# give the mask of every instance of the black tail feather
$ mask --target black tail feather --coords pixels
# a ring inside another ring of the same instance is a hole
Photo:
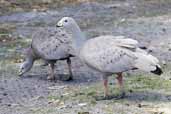
[[[162,69],[157,66],[156,65],[156,70],[152,71],[151,72],[155,74],[160,75],[163,73]]]

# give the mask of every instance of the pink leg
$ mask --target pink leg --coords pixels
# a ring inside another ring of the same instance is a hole
[[[117,73],[118,76],[117,77],[118,82],[120,87],[123,87],[123,80],[122,73]]]
[[[117,77],[118,82],[121,90],[122,96],[123,98],[125,95],[123,83],[123,78],[122,73],[117,73],[118,76]]]
[[[104,89],[104,95],[105,97],[108,96],[108,79],[103,79]]]
[[[71,66],[71,59],[69,57],[67,60],[67,63],[69,71],[69,76],[70,76],[68,80],[66,81],[73,80],[73,76]]]
[[[50,70],[51,68],[50,75],[46,78],[49,80],[55,80],[54,71],[54,66],[55,68],[54,63],[50,63],[49,66],[50,64]]]

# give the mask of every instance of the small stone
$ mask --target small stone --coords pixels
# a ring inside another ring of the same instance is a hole
[[[117,8],[121,6],[120,4],[112,4],[107,7],[109,8]]]
[[[3,96],[7,96],[8,94],[7,93],[3,93]]]
[[[132,91],[134,90],[129,90],[130,93],[134,92]]]
[[[10,105],[12,104],[7,104],[8,107],[12,106]]]
[[[83,107],[81,106],[86,106],[88,104],[86,103],[81,103],[77,105],[79,106]]]
[[[127,20],[124,18],[119,21],[121,22],[125,22]]]
[[[109,84],[110,85],[114,85],[111,81]]]
[[[138,107],[141,108],[143,106],[140,104],[138,104]]]
[[[2,42],[6,42],[6,39],[3,39]]]
[[[166,28],[163,28],[162,31],[165,32],[166,32]]]
[[[34,7],[33,12],[37,12],[37,8],[36,10]]]

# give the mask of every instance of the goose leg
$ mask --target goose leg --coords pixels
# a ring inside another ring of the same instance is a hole
[[[55,66],[54,63],[50,63],[49,65],[50,67],[50,71],[51,69],[50,74],[47,78],[49,80],[55,80],[54,69]]]
[[[125,93],[123,83],[123,78],[122,73],[117,73],[118,77],[117,75],[117,79],[121,90],[121,98],[124,98],[125,97]]]
[[[104,89],[104,97],[108,97],[109,93],[108,86],[108,78],[107,77],[103,77],[103,81]]]
[[[71,59],[69,58],[68,57],[67,61],[69,72],[69,77],[67,81],[72,80],[73,80],[73,78],[71,66]]]

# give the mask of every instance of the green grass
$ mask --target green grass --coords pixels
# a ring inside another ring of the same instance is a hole
[[[132,88],[136,90],[140,90],[151,89],[163,89],[163,88],[167,90],[170,89],[171,85],[171,81],[170,80],[166,80],[158,76],[150,75],[136,75],[138,76],[133,76],[127,79],[129,80],[126,80],[126,85],[130,88]]]

